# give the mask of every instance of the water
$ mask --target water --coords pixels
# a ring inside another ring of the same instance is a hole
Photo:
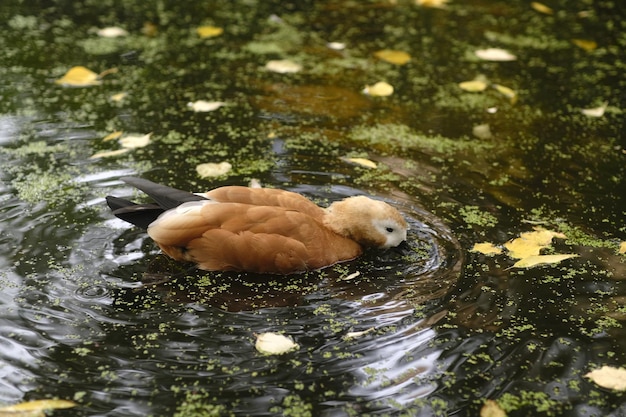
[[[583,375],[603,365],[625,366],[624,304],[626,268],[617,246],[626,239],[624,225],[624,12],[618,3],[559,2],[551,15],[539,13],[520,1],[453,2],[445,9],[424,8],[408,2],[267,2],[119,4],[104,2],[3,2],[0,15],[7,25],[0,30],[0,166],[0,404],[53,397],[74,400],[79,406],[53,415],[110,416],[253,415],[349,416],[354,415],[475,416],[488,400],[495,400],[512,415],[615,416],[625,414],[624,394],[599,387]],[[252,177],[269,186],[300,192],[322,205],[350,195],[369,194],[398,206],[411,226],[407,244],[384,253],[368,253],[354,261],[302,275],[272,278],[236,273],[204,273],[165,259],[145,234],[110,215],[104,196],[138,197],[119,177],[138,175],[179,188],[199,191],[226,184],[246,184]],[[568,239],[554,239],[550,251],[580,255],[555,265],[516,270],[507,255],[487,256],[470,251],[475,243],[487,241],[500,245],[537,226],[566,233]],[[255,335],[268,331],[286,333],[301,346],[282,356],[261,356],[254,348]],[[53,83],[76,64],[99,73],[117,67],[98,87],[64,88]],[[131,135],[152,133],[150,145],[114,157],[89,158],[98,152],[120,149],[119,143],[102,139],[117,129]],[[462,92],[457,83],[481,76],[517,92],[517,103],[491,87],[483,93]],[[502,47],[518,55],[514,62],[483,62],[473,56],[474,49]],[[196,164],[223,161],[234,165],[229,175],[204,180],[195,173]],[[304,65],[301,74],[275,74],[263,69],[267,60],[287,58]],[[412,55],[410,63],[401,67],[374,59],[373,51],[396,48]],[[366,97],[361,90],[382,79],[396,88],[391,98]],[[199,99],[228,103],[211,113],[193,113],[186,104]],[[122,25],[131,35],[120,39],[97,38],[96,28]],[[223,36],[199,40],[194,28],[209,24],[225,28]],[[344,157],[366,157],[380,164],[376,171],[345,162]],[[603,117],[587,117],[579,111],[606,103]],[[477,138],[471,133],[478,124],[488,124],[493,135]],[[598,46],[587,51],[573,44],[572,39],[594,40]],[[347,43],[342,52],[327,48],[328,41]],[[109,97],[122,91],[127,96],[118,102]]]

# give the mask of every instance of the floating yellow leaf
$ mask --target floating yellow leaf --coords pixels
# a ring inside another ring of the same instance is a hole
[[[294,343],[292,339],[283,335],[269,332],[256,335],[256,340],[255,347],[260,353],[268,355],[279,355],[299,348],[298,344]]]
[[[373,169],[377,168],[377,164],[375,162],[365,158],[341,158],[342,160],[369,168],[373,168]]]
[[[478,58],[489,61],[513,61],[517,59],[515,55],[506,50],[498,48],[489,48],[485,49],[477,50],[476,49],[475,54]]]
[[[600,386],[606,388],[621,391],[626,391],[626,369],[607,366],[603,366],[599,369],[593,370],[585,375],[585,377],[590,378],[594,382]]]
[[[77,87],[97,85],[101,84],[99,77],[99,75],[83,66],[76,66],[71,68],[64,76],[56,80],[55,83],[66,86],[72,86]]]
[[[278,73],[296,73],[302,70],[302,66],[299,64],[290,60],[271,60],[266,63],[265,68],[270,71]]]
[[[128,148],[122,148],[124,149],[119,149],[110,151],[106,151],[98,152],[92,155],[89,159],[96,159],[109,157],[116,156],[129,152],[131,150]]]
[[[573,43],[580,48],[588,52],[590,52],[596,49],[598,45],[595,41],[590,40],[576,39],[572,39],[572,43]]]
[[[550,15],[554,14],[554,13],[553,9],[541,3],[537,2],[531,2],[531,7],[536,11],[545,14]]]
[[[415,4],[419,5],[417,6],[436,8],[444,8],[446,5],[450,0],[415,0]]]
[[[605,111],[608,106],[608,102],[604,102],[599,107],[593,108],[582,109],[581,112],[585,115],[589,117],[601,117],[604,115]]]
[[[138,148],[147,146],[150,142],[151,133],[143,135],[130,135],[123,137],[119,140],[120,144],[123,148],[130,149]]]
[[[218,36],[222,34],[224,30],[220,27],[210,26],[202,26],[197,28],[196,31],[198,35],[202,38],[209,38]]]
[[[115,131],[103,138],[103,141],[108,141],[118,139],[123,133],[123,131]]]
[[[363,93],[373,96],[378,96],[382,97],[385,96],[389,96],[393,94],[394,90],[393,86],[385,82],[378,82],[371,86],[368,85],[364,88]]]
[[[480,411],[480,417],[507,417],[506,413],[499,405],[496,401],[492,400],[486,400],[483,406]]]
[[[504,245],[509,252],[509,257],[520,259],[530,256],[538,255],[542,249],[550,245],[553,238],[555,237],[564,239],[566,236],[560,232],[556,232],[540,228],[535,228],[535,231],[522,233],[519,238],[514,239],[508,242]]]
[[[522,259],[515,263],[512,267],[519,268],[528,268],[544,264],[553,264],[558,263],[564,260],[570,258],[577,257],[580,255],[574,254],[559,254],[555,255],[534,255],[526,257]]]
[[[471,250],[473,252],[478,252],[489,256],[494,255],[501,254],[502,250],[491,243],[487,242],[482,242],[484,243],[476,243]]]
[[[52,400],[37,400],[25,402],[14,405],[2,407],[0,409],[0,413],[13,413],[31,411],[41,411],[55,409],[65,409],[75,407],[76,403],[66,400],[61,400],[56,399]]]
[[[379,59],[393,64],[400,65],[404,65],[410,61],[411,57],[408,53],[398,50],[394,50],[384,49],[374,53],[374,56]]]
[[[219,163],[206,163],[200,164],[196,166],[196,170],[199,176],[203,178],[210,177],[215,177],[219,176],[224,175],[229,172],[232,168],[231,164],[227,162],[221,162]]]
[[[624,241],[620,243],[620,246],[618,252],[620,254],[626,254],[626,241]]]
[[[123,37],[128,35],[128,32],[122,28],[118,27],[108,27],[97,30],[97,34],[98,36],[108,38],[112,38]]]
[[[492,86],[501,94],[510,99],[511,103],[515,104],[517,100],[517,93],[512,89],[503,85],[495,84]]]
[[[473,80],[471,81],[465,81],[458,84],[461,89],[465,91],[472,92],[480,92],[484,91],[487,87],[488,86],[487,82],[486,82],[482,80]]]
[[[218,109],[227,103],[219,101],[213,101],[211,102],[203,100],[199,100],[197,101],[188,103],[187,106],[192,110],[196,112],[210,112]]]

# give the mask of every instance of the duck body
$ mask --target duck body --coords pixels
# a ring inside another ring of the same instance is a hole
[[[156,201],[150,204],[139,204],[109,195],[107,202],[115,216],[147,230],[148,234],[168,256],[176,260],[194,262],[201,269],[212,271],[242,271],[258,273],[288,274],[318,269],[358,257],[367,246],[386,248],[399,245],[406,238],[407,224],[399,212],[386,203],[363,196],[350,197],[334,203],[325,210],[300,194],[277,189],[225,186],[203,193],[194,194],[157,184],[141,178],[125,177],[123,181],[143,191]]]

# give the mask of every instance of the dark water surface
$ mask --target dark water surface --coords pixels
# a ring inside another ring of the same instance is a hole
[[[626,144],[624,120],[626,81],[626,14],[621,1],[552,1],[553,14],[537,12],[525,1],[454,1],[442,9],[418,6],[413,1],[204,2],[8,1],[0,6],[0,183],[0,404],[48,398],[75,400],[77,408],[55,411],[54,416],[174,416],[245,415],[336,416],[370,415],[477,416],[487,400],[494,400],[512,416],[626,416],[626,394],[598,386],[583,375],[602,366],[626,367],[626,256],[617,252],[626,237]],[[195,192],[226,184],[247,184],[253,177],[267,186],[299,191],[322,205],[352,194],[369,194],[396,204],[411,225],[407,244],[384,253],[367,253],[358,260],[308,274],[286,277],[203,273],[166,260],[144,233],[109,215],[104,196],[138,197],[119,177],[132,174]],[[579,255],[560,263],[519,269],[507,254],[488,256],[470,251],[476,242],[502,244],[538,226],[567,235],[554,240],[547,253]],[[289,334],[300,348],[283,356],[263,356],[254,349],[255,335],[268,331]],[[73,66],[84,66],[97,73],[116,68],[91,87],[65,87],[54,83]],[[93,158],[96,153],[121,149],[117,140],[102,140],[115,130],[139,136],[152,133],[149,144],[119,155]],[[515,61],[493,62],[477,59],[474,50],[499,47],[517,55]],[[229,174],[203,179],[195,172],[198,163],[231,163]],[[279,74],[264,69],[267,61],[286,58],[303,65],[299,73]],[[412,57],[405,66],[388,63],[373,57],[381,49],[402,50]],[[363,88],[384,80],[396,89],[390,97],[366,97]],[[480,76],[491,84],[484,92],[465,92],[457,84]],[[226,102],[214,112],[195,113],[186,105],[197,100]],[[201,40],[195,29],[205,24],[225,28],[222,35]],[[122,26],[129,35],[113,39],[98,37],[98,28]],[[378,163],[376,170],[346,162],[345,157],[365,157]],[[607,103],[599,118],[581,112]],[[489,125],[490,134],[473,134],[477,125]],[[327,42],[345,42],[345,49],[328,48]]]

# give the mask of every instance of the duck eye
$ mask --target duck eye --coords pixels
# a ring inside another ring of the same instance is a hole
[[[386,232],[391,233],[394,231],[394,228],[390,227],[387,227],[385,228]]]

